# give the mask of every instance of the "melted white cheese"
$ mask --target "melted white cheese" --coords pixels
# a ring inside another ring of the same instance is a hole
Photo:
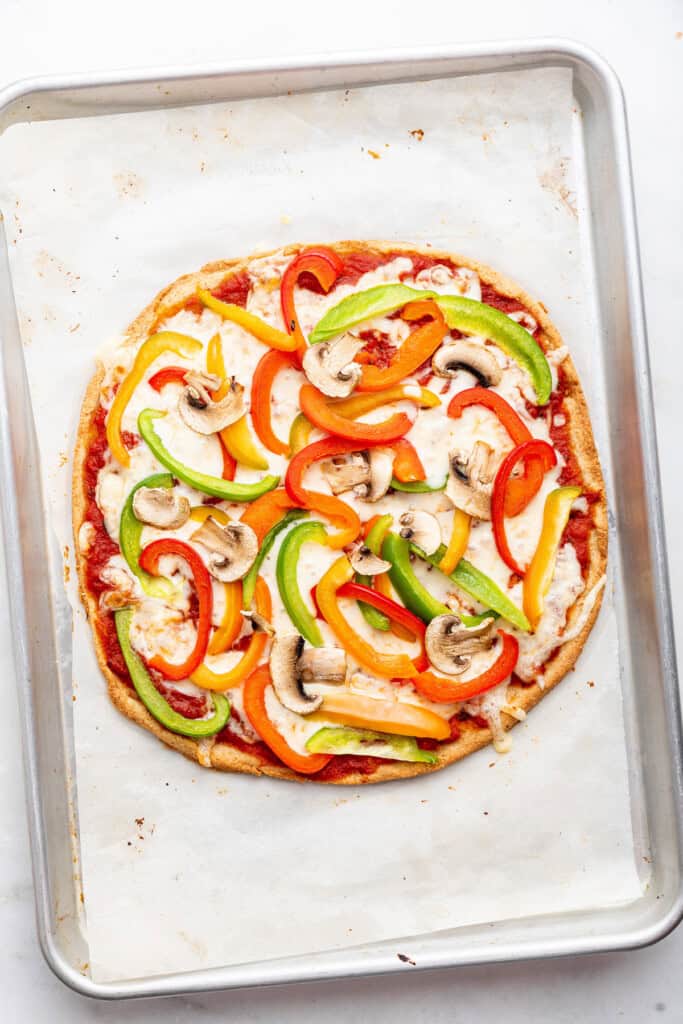
[[[457,421],[446,416],[452,396],[477,382],[465,371],[452,380],[432,379],[429,388],[442,399],[439,407],[417,411],[416,404],[405,400],[373,411],[360,418],[366,422],[378,422],[400,410],[415,420],[406,437],[416,446],[431,485],[442,482],[447,473],[449,452],[456,448],[471,450],[478,439],[494,447],[500,462],[513,444],[495,415],[479,407],[467,409]],[[160,571],[172,574],[179,591],[173,608],[145,596],[120,556],[114,557],[104,571],[113,588],[127,589],[137,602],[131,631],[132,646],[146,659],[159,653],[169,661],[182,662],[197,639],[195,625],[185,618],[191,590],[186,563],[176,558],[161,559]],[[205,348],[191,359],[164,352],[148,370],[123,414],[122,428],[136,434],[139,412],[148,406],[168,413],[154,425],[165,446],[181,462],[220,477],[223,461],[218,438],[201,436],[188,429],[177,412],[180,385],[167,385],[159,394],[148,385],[149,378],[163,366],[178,365],[205,370]],[[308,334],[325,312],[349,294],[400,279],[412,287],[481,299],[480,281],[476,272],[439,265],[414,275],[411,258],[400,256],[361,276],[356,284],[336,287],[327,295],[295,287],[294,298],[301,329]],[[531,681],[553,649],[580,630],[598,593],[591,591],[573,628],[561,636],[569,611],[585,588],[573,546],[565,545],[560,551],[543,618],[535,635],[516,634],[520,642],[519,677]],[[347,666],[348,685],[361,694],[419,705],[448,719],[462,707],[488,718],[498,749],[507,744],[500,725],[500,712],[507,709],[507,682],[468,704],[435,704],[420,696],[409,681],[399,685],[375,676],[349,656]],[[205,309],[200,316],[183,310],[161,327],[191,336],[205,344],[217,332],[221,336],[227,372],[244,385],[247,403],[254,371],[266,348],[242,328]],[[125,469],[109,458],[98,476],[97,497],[109,534],[117,539],[121,510],[132,487],[145,477],[164,470],[142,442],[130,451],[130,466]],[[500,349],[478,336],[468,340],[487,349],[503,370],[501,381],[493,390],[509,402],[534,436],[550,441],[546,416],[530,417],[525,400],[535,401],[529,376]],[[253,261],[249,268],[251,286],[246,308],[280,330],[284,330],[278,284],[290,257],[279,253]],[[425,508],[438,513],[444,543],[448,542],[452,517],[449,501],[440,493],[411,495],[397,492],[371,505],[350,493],[343,496],[363,519],[390,511],[396,519],[407,508]],[[539,535],[545,497],[557,484],[562,460],[545,478],[541,490],[522,515],[506,522],[510,547],[522,565],[530,561]],[[489,522],[473,524],[466,556],[521,606],[521,583],[509,588],[510,572],[497,554]],[[293,367],[278,374],[273,387],[271,413],[274,432],[285,441],[298,407],[298,392],[306,377]],[[295,715],[283,708],[270,687],[265,694],[269,717],[293,749],[305,754],[305,741],[324,724]],[[351,626],[377,651],[415,655],[418,645],[371,629],[354,601],[341,600],[341,607]],[[116,341],[99,354],[105,371],[101,401],[109,409],[115,388],[129,370],[137,353],[134,346]],[[312,612],[309,590],[341,553],[309,542],[302,547],[298,571],[299,586]],[[278,597],[276,574],[277,557],[283,538],[281,534],[260,569],[274,599],[273,625],[279,632],[293,632],[292,624]],[[419,578],[442,602],[456,591],[455,585],[419,559],[414,566]],[[358,329],[379,331],[399,347],[413,328],[398,318],[378,317]],[[235,733],[252,742],[258,738],[245,716],[240,687],[227,692],[243,723],[230,725]],[[161,536],[175,536],[189,543],[198,525],[191,520],[178,530],[164,531],[144,526],[142,546]],[[228,672],[243,655],[239,652],[229,652],[206,660],[213,672]],[[327,494],[331,492],[318,463],[306,473],[305,487]],[[213,625],[220,624],[225,606],[224,586],[213,581]],[[475,655],[461,682],[484,670],[496,655],[486,652]],[[287,460],[266,451],[270,472],[284,474]],[[553,376],[568,352],[564,347],[548,354]],[[239,466],[236,480],[258,480],[264,473]],[[456,592],[463,612],[483,610],[466,595]],[[317,621],[325,644],[338,644],[327,623]],[[178,486],[194,506],[205,498],[185,485]],[[512,314],[531,333],[538,327],[531,316]],[[232,519],[242,515],[242,507],[220,503]],[[190,681],[172,685],[187,692],[201,693]],[[91,541],[84,526],[79,541],[84,550]],[[314,510],[309,517],[336,529]],[[193,544],[204,561],[208,552]],[[312,441],[323,435],[314,429]],[[202,756],[211,758],[208,744]]]

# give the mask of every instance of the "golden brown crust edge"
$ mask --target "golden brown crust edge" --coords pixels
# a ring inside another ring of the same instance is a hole
[[[120,712],[155,735],[161,741],[204,767],[298,781],[318,781],[341,785],[366,784],[408,778],[445,768],[492,742],[491,729],[466,728],[458,739],[437,748],[438,764],[429,766],[398,762],[381,764],[370,776],[353,772],[340,779],[324,780],[308,779],[284,766],[272,765],[227,744],[193,740],[168,731],[149,714],[132,690],[110,670],[94,623],[98,604],[87,589],[85,561],[77,541],[87,508],[83,469],[92,434],[92,422],[98,406],[103,373],[100,366],[87,388],[80,414],[73,465],[73,527],[81,598],[91,623],[97,659],[106,680],[110,699]],[[571,356],[567,355],[562,363],[566,390],[564,401],[572,447],[587,486],[600,495],[592,509],[595,526],[589,538],[589,564],[583,596],[587,595],[604,575],[607,558],[607,510],[604,483],[590,423],[587,405]],[[482,280],[507,297],[516,299],[534,316],[541,328],[543,346],[546,351],[562,347],[562,340],[542,304],[532,299],[519,285],[476,260],[426,246],[375,241],[362,242],[346,241],[333,244],[338,252],[362,251],[418,253],[448,260],[476,271]],[[132,345],[145,338],[164,317],[164,313],[193,295],[198,285],[214,288],[229,271],[245,270],[253,259],[272,254],[260,251],[243,260],[218,261],[205,265],[200,271],[185,275],[163,290],[130,325],[125,335]],[[590,633],[602,601],[601,590],[578,635],[561,647],[546,668],[543,688],[537,685],[509,687],[510,703],[528,712],[572,669]],[[581,599],[570,610],[567,625],[569,629],[581,611]],[[503,728],[510,729],[516,720],[503,714]],[[303,246],[295,245],[284,248],[284,254],[296,254]]]

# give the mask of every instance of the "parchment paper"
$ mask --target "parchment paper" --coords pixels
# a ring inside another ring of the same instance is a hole
[[[44,480],[56,542],[70,550],[70,456],[79,406],[98,346],[120,332],[163,285],[211,260],[296,241],[368,238],[425,241],[479,258],[514,277],[545,302],[574,355],[588,393],[599,443],[603,437],[600,374],[575,189],[579,117],[568,72],[545,70],[277,98],[190,109],[15,127],[2,142],[2,201],[43,462]],[[595,631],[574,672],[514,733],[513,752],[499,758],[490,748],[449,770],[411,782],[351,789],[295,785],[210,772],[194,766],[118,715],[109,703],[75,591],[72,565],[68,591],[74,614],[73,650],[74,718],[83,883],[92,976],[100,981],[303,953],[531,914],[608,905],[635,898],[642,891],[633,848],[618,670],[617,634],[609,587]]]

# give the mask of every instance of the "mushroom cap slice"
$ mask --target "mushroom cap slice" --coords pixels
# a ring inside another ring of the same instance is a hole
[[[425,649],[430,662],[437,670],[449,675],[456,675],[465,671],[471,663],[471,654],[490,649],[495,641],[493,630],[495,623],[494,618],[487,618],[480,625],[470,628],[465,627],[457,615],[450,613],[437,616],[428,624],[425,634]]]
[[[258,552],[258,540],[254,531],[247,525],[240,522],[231,522],[222,527],[210,515],[198,530],[192,535],[191,539],[200,543],[212,553],[207,564],[208,569],[212,576],[222,582],[231,582],[244,577],[256,559]]]
[[[441,377],[451,378],[456,376],[459,371],[464,370],[472,374],[478,381],[481,386],[486,387],[494,386],[500,382],[503,373],[494,355],[483,346],[463,338],[449,341],[438,349],[432,359],[432,368],[434,373]]]
[[[442,542],[440,524],[433,514],[424,510],[418,510],[410,509],[399,516],[400,536],[410,541],[423,550],[425,554],[430,555],[437,551]]]
[[[347,659],[345,651],[339,647],[330,646],[319,648],[305,648],[298,659],[297,666],[300,680],[307,683],[316,680],[328,683],[343,683],[346,678]]]
[[[220,378],[210,375],[188,372],[185,377],[186,385],[180,397],[178,406],[179,414],[186,425],[196,432],[203,435],[211,435],[236,422],[245,413],[244,388],[232,378],[229,389],[223,397],[217,401],[212,400],[210,393],[220,386]]]
[[[364,347],[365,342],[349,333],[345,333],[336,339],[315,344],[308,347],[303,357],[302,366],[308,380],[320,391],[328,397],[348,397],[359,382],[362,371],[361,366],[353,361],[358,352]]]
[[[133,496],[133,511],[135,516],[139,521],[161,529],[173,529],[182,526],[189,519],[191,508],[189,500],[184,496],[176,494],[171,488],[158,488],[140,487]]]
[[[269,662],[272,684],[277,697],[281,704],[294,713],[304,715],[311,714],[321,706],[323,699],[322,695],[310,696],[303,690],[299,667],[299,662],[304,650],[304,638],[298,634],[276,635],[272,645]]]
[[[367,452],[359,451],[336,457],[321,462],[321,470],[331,489],[333,494],[337,495],[358,487],[363,487],[370,484],[370,461]]]
[[[369,459],[370,477],[368,484],[364,486],[364,491],[360,494],[360,488],[354,490],[356,494],[364,500],[370,502],[376,502],[386,494],[391,484],[393,476],[393,467],[395,454],[391,449],[378,447],[369,449],[368,455]]]
[[[349,560],[354,571],[362,575],[369,576],[379,575],[388,571],[392,568],[392,564],[376,555],[370,548],[365,545],[360,545],[353,550],[349,556]]]
[[[253,633],[264,633],[270,636],[275,636],[275,630],[270,622],[263,616],[255,610],[242,610],[240,613],[244,619],[250,622]]]
[[[460,450],[454,450],[449,453],[449,476],[446,493],[455,506],[472,517],[484,520],[491,520],[491,497],[494,476],[493,459],[493,449],[483,441],[477,441],[471,452]]]

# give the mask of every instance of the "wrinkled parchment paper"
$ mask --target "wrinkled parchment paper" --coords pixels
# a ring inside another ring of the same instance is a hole
[[[119,333],[163,285],[208,261],[296,241],[374,238],[428,242],[487,261],[543,299],[573,352],[588,392],[598,440],[602,440],[599,351],[590,322],[591,289],[583,258],[578,117],[568,71],[541,70],[239,102],[234,104],[15,127],[2,142],[2,199],[54,535],[60,547],[70,549],[70,457],[80,401],[101,344]],[[574,673],[515,731],[512,752],[502,757],[489,748],[455,767],[423,779],[354,789],[289,784],[211,772],[190,763],[117,714],[108,701],[74,585],[71,556],[74,717],[83,884],[92,977],[100,981],[279,957],[527,915],[608,905],[638,897],[641,889],[632,836],[618,671],[616,624],[608,586],[603,612]]]

